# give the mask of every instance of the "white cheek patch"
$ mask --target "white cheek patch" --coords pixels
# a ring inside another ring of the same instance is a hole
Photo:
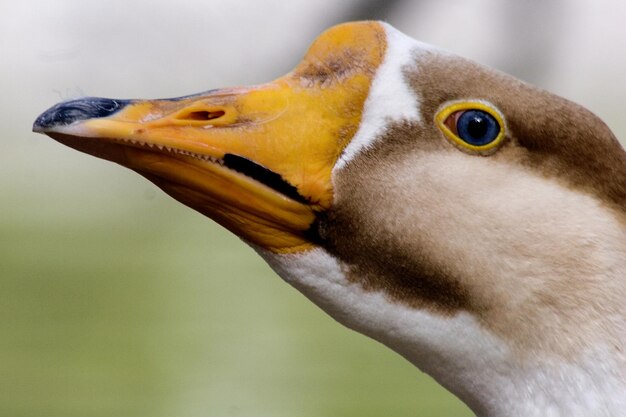
[[[379,138],[390,123],[403,121],[416,122],[421,122],[419,98],[408,83],[403,73],[406,67],[412,65],[420,53],[437,51],[434,47],[417,41],[403,34],[388,24],[383,24],[385,29],[387,45],[385,57],[376,74],[372,83],[368,97],[364,105],[361,123],[357,132],[342,154],[332,171],[340,170],[363,150],[369,148]]]

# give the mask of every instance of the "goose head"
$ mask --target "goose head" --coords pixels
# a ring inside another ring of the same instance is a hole
[[[38,117],[33,128],[72,148],[121,164],[141,174],[177,200],[219,222],[253,247],[280,276],[338,321],[389,346],[457,395],[480,416],[626,416],[626,153],[604,123],[584,108],[512,77],[406,37],[384,22],[359,22],[337,26],[321,34],[292,73],[264,85],[215,90],[175,99],[143,100],[81,99],[58,104]]]

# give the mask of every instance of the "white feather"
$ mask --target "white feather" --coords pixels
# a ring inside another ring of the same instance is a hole
[[[338,170],[347,164],[358,154],[372,145],[380,137],[388,124],[401,121],[416,122],[421,122],[419,99],[414,91],[407,83],[403,70],[410,65],[414,65],[416,59],[420,53],[437,51],[434,47],[417,41],[403,34],[388,24],[384,24],[387,44],[385,57],[377,71],[371,86],[362,114],[362,120],[358,130],[354,137],[345,149],[333,169]]]

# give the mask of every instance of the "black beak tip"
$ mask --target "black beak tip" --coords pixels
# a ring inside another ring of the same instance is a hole
[[[88,97],[59,103],[42,113],[35,121],[33,125],[33,131],[40,133],[57,126],[66,126],[76,122],[96,118],[100,118],[109,116],[119,111],[128,104],[131,100],[121,100],[92,97]]]

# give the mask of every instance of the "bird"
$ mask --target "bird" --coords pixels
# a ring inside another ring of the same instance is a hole
[[[579,105],[493,69],[413,39],[383,21],[347,22],[324,31],[311,45],[300,63],[289,74],[262,85],[218,89],[173,99],[127,100],[86,97],[56,104],[37,118],[32,129],[75,149],[135,170],[175,199],[221,224],[251,246],[280,276],[337,321],[388,346],[465,402],[479,416],[626,416],[626,153],[610,129],[595,115]]]

